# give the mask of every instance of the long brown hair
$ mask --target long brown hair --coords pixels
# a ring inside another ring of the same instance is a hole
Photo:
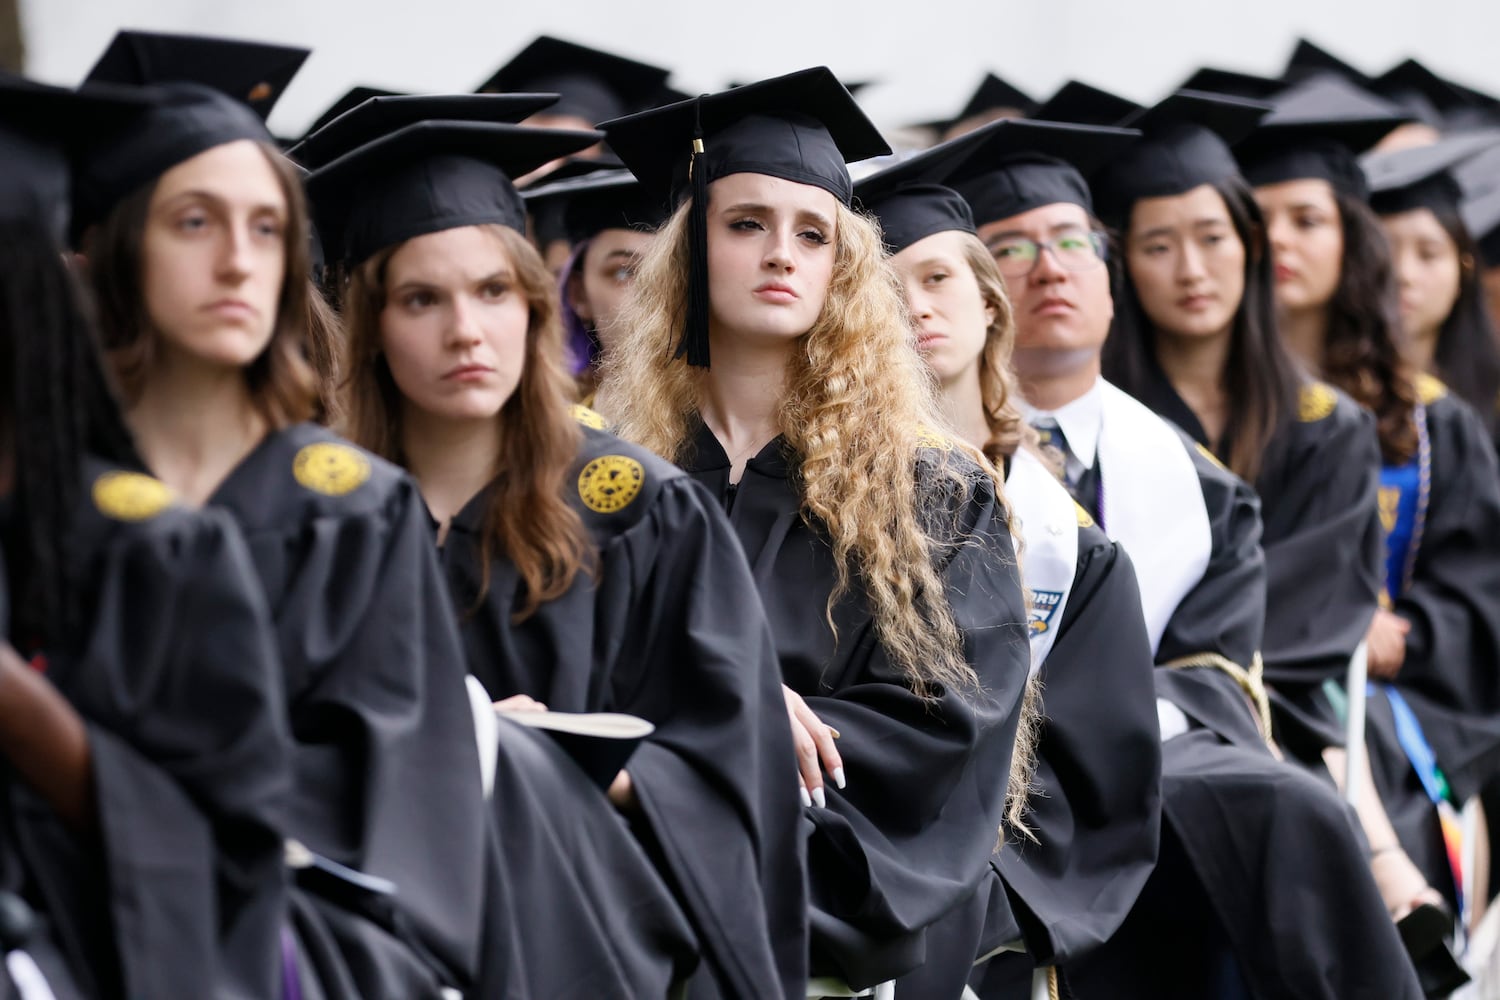
[[[828,602],[829,613],[856,576],[864,586],[880,640],[915,691],[926,694],[933,685],[972,690],[978,679],[965,658],[961,638],[933,561],[940,542],[923,520],[929,502],[918,482],[917,464],[924,428],[943,427],[929,375],[917,352],[904,294],[886,260],[875,224],[841,205],[837,209],[834,271],[823,310],[811,329],[801,337],[789,366],[778,420],[788,444],[801,458],[799,478],[803,517],[830,541],[838,575]],[[626,340],[607,357],[600,399],[624,436],[672,459],[683,460],[696,418],[703,373],[670,356],[687,313],[688,207],[685,203],[662,228],[643,260],[622,324]],[[956,440],[938,475],[962,490],[972,465],[957,458],[968,454],[990,477],[1003,504],[1003,483],[983,456]]]
[[[85,234],[84,247],[97,310],[102,344],[110,357],[126,407],[138,402],[159,341],[143,293],[143,242],[152,198],[156,187],[154,180],[118,202],[100,223]],[[270,427],[279,428],[308,419],[314,412],[317,393],[316,376],[306,357],[309,302],[309,222],[300,178],[295,167],[271,145],[259,144],[277,179],[287,203],[287,218],[283,237],[285,270],[274,329],[266,349],[243,370],[254,406]]]
[[[552,277],[538,253],[519,233],[499,225],[481,227],[494,234],[509,257],[518,286],[530,306],[524,363],[519,383],[496,417],[501,430],[482,543],[483,580],[479,600],[489,588],[489,569],[497,551],[511,560],[524,582],[525,600],[513,620],[525,620],[543,603],[564,595],[580,571],[592,568],[597,555],[580,516],[565,500],[564,485],[577,459],[582,433],[572,413],[573,381],[566,368],[557,294]],[[386,304],[386,270],[399,245],[387,248],[353,270],[344,294],[343,311],[347,334],[348,377],[341,391],[346,434],[355,442],[391,461],[403,464],[403,399],[382,352],[380,318]]]
[[[1338,283],[1329,305],[1323,367],[1325,378],[1375,415],[1383,460],[1390,465],[1407,462],[1417,452],[1415,369],[1403,352],[1404,337],[1399,318],[1397,285],[1392,257],[1384,231],[1370,207],[1364,201],[1337,191],[1335,197],[1343,231],[1344,251]]]

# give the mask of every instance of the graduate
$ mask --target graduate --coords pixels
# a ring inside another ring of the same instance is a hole
[[[354,376],[346,395],[349,429],[357,440],[413,472],[437,527],[446,579],[463,631],[469,668],[496,700],[527,697],[557,712],[630,712],[657,726],[609,786],[609,795],[680,898],[705,958],[694,995],[800,997],[806,978],[806,898],[797,825],[797,778],[771,637],[748,571],[726,520],[699,485],[660,459],[603,431],[599,416],[576,406],[563,358],[556,292],[539,256],[522,235],[526,213],[510,178],[598,139],[597,134],[454,121],[417,123],[352,151],[316,173],[310,185],[326,231],[341,234],[338,252],[352,275],[343,300]],[[604,828],[625,837],[623,820]]]
[[[1029,660],[1024,607],[1002,485],[967,446],[935,431],[943,422],[927,387],[903,303],[872,225],[850,209],[849,163],[890,151],[831,71],[818,67],[606,124],[607,141],[649,191],[679,202],[642,262],[622,341],[600,390],[600,403],[626,437],[679,462],[728,512],[770,619],[805,788],[798,836],[806,841],[810,901],[812,974],[862,989],[916,970],[940,944],[930,931],[970,899],[986,877],[1003,818]]]
[[[633,284],[637,268],[658,227],[669,215],[667,201],[647,195],[632,174],[616,161],[596,161],[615,166],[526,191],[526,209],[539,219],[549,216],[560,218],[561,235],[571,249],[558,277],[562,316],[573,372],[585,404],[590,406],[604,357],[620,340],[619,317]]]
[[[1460,172],[1474,160],[1500,162],[1500,147],[1493,136],[1460,136],[1417,151],[1374,155],[1363,162],[1372,190],[1372,207],[1379,216],[1392,252],[1406,352],[1417,370],[1438,379],[1481,417],[1491,438],[1500,438],[1500,338],[1485,306],[1484,260],[1477,241],[1464,222],[1463,205],[1466,193]]]
[[[994,261],[977,237],[969,206],[956,192],[931,180],[945,173],[953,145],[918,155],[863,179],[855,187],[856,198],[878,221],[917,327],[919,350],[940,384],[943,411],[965,439],[1006,472],[1006,495],[1019,517],[1024,538],[1032,665],[1044,697],[1030,797],[1022,814],[1013,808],[1004,846],[992,862],[1001,883],[975,901],[989,910],[982,941],[953,932],[944,943],[946,969],[929,954],[929,965],[898,983],[898,993],[938,997],[941,974],[963,973],[974,959],[1020,939],[1025,953],[993,957],[988,977],[1028,982],[1033,963],[1060,966],[1112,937],[1129,912],[1156,861],[1160,818],[1160,743],[1153,680],[1154,660],[1130,560],[1071,498],[1041,456],[1036,434],[1020,417],[1010,361],[1015,331],[1011,308]],[[1076,139],[1068,127],[1014,122],[997,131],[1038,150]]]
[[[1100,354],[1113,313],[1103,235],[1082,173],[1133,155],[1111,130],[1068,149],[1068,159],[1020,151],[997,137],[964,157],[947,180],[966,197],[1011,297],[1018,325],[1015,364],[1030,420],[1041,426],[1062,458],[1066,485],[1132,558],[1156,660],[1161,727],[1163,831],[1159,866],[1123,929],[1106,947],[1062,970],[1078,996],[1201,996],[1248,988],[1254,996],[1418,996],[1414,978],[1370,876],[1362,843],[1331,789],[1273,757],[1266,745],[1270,720],[1256,670],[1265,588],[1256,502],[1247,486],[1164,421],[1099,376]],[[1297,928],[1294,934],[1266,937],[1265,924]],[[1308,912],[1310,899],[1327,910],[1321,918]],[[1315,857],[1305,850],[1308,841],[1321,845]]]
[[[84,138],[137,107],[132,95],[72,92],[0,75],[0,256],[0,354],[6,375],[0,448],[7,474],[0,509],[4,553],[0,645],[0,752],[7,764],[0,834],[0,897],[4,903],[5,995],[58,997],[201,996],[248,998],[278,995],[283,980],[280,935],[286,900],[282,861],[291,758],[270,616],[241,533],[224,512],[188,509],[165,485],[134,470],[134,448],[118,412],[81,298],[63,258],[69,215],[69,155]]]
[[[293,973],[305,989],[331,996],[384,995],[436,997],[444,987],[467,988],[477,968],[486,813],[462,663],[418,493],[401,472],[308,422],[316,390],[303,353],[308,236],[300,179],[248,107],[198,84],[170,83],[147,87],[148,107],[100,132],[79,171],[78,218],[102,331],[143,463],[187,502],[228,510],[244,533],[272,613],[294,749],[294,785],[287,830],[295,875]]]

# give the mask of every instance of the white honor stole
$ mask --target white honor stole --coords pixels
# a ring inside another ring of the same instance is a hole
[[[1180,434],[1150,409],[1101,378],[1103,416],[1098,441],[1101,522],[1106,534],[1125,549],[1135,567],[1145,619],[1154,652],[1177,606],[1201,579],[1210,561],[1212,546],[1211,527],[1195,465]]]
[[[1043,462],[1025,449],[1019,449],[1011,459],[1005,486],[1006,499],[1017,521],[1024,544],[1021,557],[1022,573],[1028,600],[1028,629],[1031,651],[1030,677],[1039,671],[1054,644],[1074,581],[1078,554],[1078,529],[1081,510]]]

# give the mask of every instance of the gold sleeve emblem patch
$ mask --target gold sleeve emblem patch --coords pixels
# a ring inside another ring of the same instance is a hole
[[[176,499],[172,490],[163,483],[150,476],[134,472],[112,471],[101,475],[92,486],[92,498],[100,513],[120,521],[142,521],[155,517],[172,505]]]
[[[1447,395],[1448,390],[1445,384],[1435,377],[1427,373],[1419,373],[1414,381],[1421,401],[1424,405],[1429,405]]]
[[[575,403],[572,407],[572,415],[579,424],[597,430],[607,430],[607,422],[603,416],[585,405]]]
[[[629,457],[618,455],[607,455],[594,459],[585,465],[578,478],[579,497],[590,510],[606,514],[620,511],[631,503],[639,493],[644,481],[644,468],[640,463]]]
[[[293,473],[298,483],[312,491],[330,496],[343,496],[353,492],[370,479],[371,467],[368,458],[353,447],[332,442],[322,442],[308,445],[299,450],[294,458]]]
[[[1093,527],[1096,523],[1093,517],[1088,511],[1075,501],[1075,506],[1078,526],[1084,528]]]
[[[930,448],[943,451],[953,451],[954,443],[944,434],[932,428],[924,426],[919,426],[917,432],[917,442],[920,447]]]
[[[1335,409],[1337,397],[1332,388],[1322,382],[1315,382],[1302,386],[1299,395],[1298,418],[1300,422],[1315,422],[1327,418]]]

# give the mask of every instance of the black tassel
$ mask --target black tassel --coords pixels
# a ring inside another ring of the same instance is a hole
[[[690,366],[709,368],[709,292],[707,250],[707,165],[701,161],[703,152],[703,135],[699,114],[701,96],[695,106],[692,160],[689,167],[691,194],[689,221],[689,245],[690,255],[686,327],[674,357],[685,357]]]

